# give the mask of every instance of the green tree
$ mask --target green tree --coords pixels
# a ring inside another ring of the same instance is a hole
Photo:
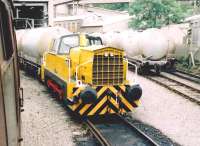
[[[128,10],[129,4],[127,3],[115,3],[111,4],[96,4],[95,6],[107,9],[113,10],[117,10],[121,11]]]
[[[134,17],[130,23],[130,27],[132,27],[138,29],[142,29],[154,27],[160,27],[163,25],[165,25],[171,23],[179,23],[182,19],[183,17],[182,12],[183,12],[179,3],[178,3],[174,0],[135,0],[130,6],[129,11],[130,15],[133,15]]]

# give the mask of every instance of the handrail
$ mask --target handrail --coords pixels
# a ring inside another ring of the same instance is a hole
[[[71,80],[71,62],[70,64],[71,60],[72,59],[67,58],[66,59],[68,62],[69,69],[68,74],[68,81],[70,84]]]
[[[77,66],[76,67],[76,83],[78,83],[78,70],[81,66],[85,66],[84,65],[89,63],[93,61],[92,59],[89,60]]]
[[[137,71],[138,73],[138,69],[137,65],[133,64],[134,63],[129,62],[127,58],[124,58],[124,61],[131,65],[133,65],[135,68],[135,81],[137,84],[137,78],[138,74]],[[128,66],[127,68],[127,73],[128,71]]]

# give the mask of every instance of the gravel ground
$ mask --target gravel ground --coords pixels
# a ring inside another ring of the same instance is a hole
[[[159,130],[154,127],[151,126],[147,124],[144,124],[143,122],[136,120],[130,115],[129,117],[129,114],[126,118],[127,120],[143,132],[148,136],[157,144],[161,146],[179,146],[181,145],[173,141],[168,137],[165,135]]]
[[[167,89],[156,84],[149,80],[142,77],[138,76],[138,81],[141,85],[143,89],[143,95],[140,106],[132,115],[134,119],[137,119],[154,127],[158,129],[170,138],[176,142],[182,145],[189,146],[200,146],[200,140],[200,106],[195,104],[172,92]],[[129,72],[128,75],[129,79],[132,79],[133,73]]]
[[[46,88],[40,83],[36,80],[23,74],[25,72],[21,72],[21,85],[24,89],[24,108],[25,110],[22,114],[22,126],[23,146],[60,146],[89,145],[93,145],[93,140],[90,140],[88,145],[88,138],[84,135],[86,135],[86,130],[83,130],[81,124],[74,122],[63,107],[48,93]],[[143,96],[141,105],[132,115],[134,119],[141,121],[156,128],[162,132],[170,138],[176,142],[182,145],[189,146],[196,146],[200,145],[200,106],[199,106],[164,88],[144,78],[139,76],[137,81],[140,83],[143,89]],[[128,72],[129,79],[131,79],[134,73]]]
[[[22,126],[23,146],[73,146],[77,144],[74,141],[74,137],[81,137],[87,132],[83,130],[82,125],[73,121],[64,108],[48,93],[46,88],[38,81],[32,78],[25,75],[24,72],[21,72],[21,85],[24,89],[24,107],[25,111],[22,114]]]

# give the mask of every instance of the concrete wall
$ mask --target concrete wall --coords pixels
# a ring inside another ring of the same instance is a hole
[[[133,0],[82,0],[78,3],[85,4],[91,4],[106,3],[114,3],[129,2]],[[73,0],[55,0],[55,4],[66,3],[71,1]]]
[[[68,6],[67,4],[61,4],[59,5],[55,5],[54,8],[54,17],[63,17],[68,16],[69,11]]]
[[[93,27],[89,26],[87,27],[80,27],[79,31],[82,32],[86,32],[90,33],[97,32],[102,32],[103,31],[103,27],[101,26],[91,26]]]
[[[48,21],[49,25],[53,25],[53,16],[54,12],[53,8],[54,2],[53,0],[14,0],[14,6],[18,6],[24,4],[26,4],[28,6],[44,6],[44,12],[48,12]]]
[[[96,13],[100,13],[102,15],[116,16],[123,15],[127,15],[128,13],[127,12],[123,12],[114,10],[110,10],[102,8],[94,7],[83,7],[83,9],[85,9],[87,11],[95,12]]]
[[[200,49],[195,55],[195,59],[199,61],[200,61]]]
[[[53,8],[54,3],[53,5],[53,0],[49,0],[48,5],[48,10],[49,22],[49,26],[53,26],[54,10],[54,6]]]
[[[114,31],[121,31],[129,29],[128,28],[128,26],[129,20],[121,20],[123,21],[114,22],[116,23],[108,24],[103,26],[103,32]]]
[[[80,30],[81,20],[73,20],[69,21],[56,21],[54,22],[54,26],[56,26],[63,27],[72,32],[80,32]]]
[[[190,50],[191,51],[193,52],[195,59],[200,61],[200,15],[196,15],[191,17],[190,16],[191,20],[189,21],[190,23],[191,33],[192,34],[188,36],[189,39],[191,43],[189,46]]]
[[[16,2],[47,2],[49,0],[13,0],[14,4]]]
[[[71,1],[73,0],[54,0],[54,5],[66,3]]]

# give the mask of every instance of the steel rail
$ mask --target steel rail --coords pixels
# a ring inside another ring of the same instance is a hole
[[[200,79],[200,76],[198,75],[193,74],[191,73],[187,73],[187,72],[176,69],[176,71],[182,73],[193,77],[196,78]]]
[[[126,119],[120,115],[118,114],[117,116],[127,125],[133,130],[138,132],[141,136],[148,140],[151,145],[155,146],[159,146],[154,140],[147,135],[141,130],[134,125],[134,124],[130,122]]]
[[[133,124],[128,121],[128,120],[121,116],[122,115],[117,114],[117,116],[116,114],[117,120],[120,124],[119,125],[123,124],[124,125],[130,129],[130,133],[132,132],[137,133],[137,134],[140,138],[141,139],[147,143],[148,141],[148,146],[160,146],[152,139],[139,129]],[[111,140],[108,140],[110,135],[109,136],[103,135],[103,134],[99,128],[97,128],[93,122],[87,119],[86,121],[86,125],[87,125],[90,131],[99,142],[102,146],[115,146],[114,142]],[[112,140],[121,139],[119,138],[121,137],[116,137],[117,138]],[[117,133],[117,135],[121,136],[120,132],[120,130],[118,135]],[[104,124],[106,125],[107,123],[103,123],[104,126]],[[134,136],[131,138],[134,139]],[[122,142],[123,144],[123,140],[122,138]],[[136,137],[135,137],[136,139],[138,138]]]
[[[172,72],[171,74],[176,76],[187,80],[193,82],[200,84],[200,76],[193,74],[185,72],[180,70],[176,70],[176,72]]]
[[[101,133],[89,119],[86,120],[86,125],[87,125],[90,131],[102,146],[111,146],[111,145],[105,138]]]
[[[161,74],[160,75],[156,77],[148,76],[143,76],[146,78],[166,88],[170,90],[171,91],[172,91],[193,102],[199,105],[200,105],[200,90],[192,87],[176,80],[165,76]],[[185,87],[185,90],[190,90],[192,92],[197,94],[199,96],[196,98],[193,97],[194,95],[187,94],[173,87],[178,87],[176,86]],[[159,78],[164,79],[166,80],[166,82],[165,82],[161,80],[159,80]],[[173,85],[172,84],[173,83],[177,84],[175,86]],[[171,83],[169,84],[167,84],[167,82],[168,81]]]

